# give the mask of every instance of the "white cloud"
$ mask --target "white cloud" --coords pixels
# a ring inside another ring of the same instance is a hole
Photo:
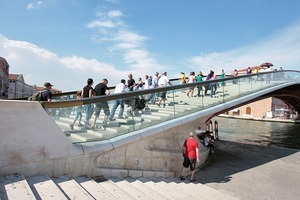
[[[273,63],[275,68],[283,67],[285,69],[292,69],[299,70],[300,60],[300,24],[295,24],[283,30],[278,32],[270,37],[251,45],[244,47],[232,50],[225,52],[216,52],[208,54],[203,54],[196,56],[192,57],[187,61],[198,67],[205,72],[207,72],[212,69],[219,73],[223,67],[229,74],[230,72],[236,68],[238,69],[245,68],[251,66],[256,66],[261,64],[265,62],[269,62]]]
[[[109,14],[107,14],[109,18],[118,18],[123,16],[122,12],[118,10],[112,10],[107,13]]]
[[[141,46],[145,45],[142,43],[148,38],[137,34],[133,32],[128,31],[120,30],[113,38],[114,41],[124,43],[124,42],[139,45],[137,46]]]
[[[6,59],[10,66],[10,73],[23,74],[26,83],[31,84],[41,85],[46,81],[48,81],[55,85],[55,88],[65,91],[70,91],[80,89],[84,86],[88,77],[92,77],[96,83],[103,79],[104,77],[109,79],[110,84],[114,85],[118,83],[121,78],[125,78],[130,71],[116,69],[113,65],[93,59],[87,59],[79,56],[61,57],[49,51],[27,42],[10,40],[0,34],[0,55]]]
[[[114,28],[116,27],[116,23],[115,25],[112,21],[104,21],[97,20],[93,21],[87,24],[87,27],[90,28],[103,28],[101,27],[108,28]]]
[[[33,9],[37,9],[42,5],[42,1],[38,1],[35,3],[29,3],[26,7],[26,9],[30,10]]]
[[[128,65],[129,69],[134,71],[138,69],[141,73],[147,73],[152,72],[160,67],[156,60],[151,54],[145,47],[145,43],[149,38],[136,33],[128,29],[126,25],[122,20],[123,14],[120,10],[112,10],[106,11],[101,10],[96,12],[96,17],[97,19],[87,24],[87,28],[94,28],[98,31],[93,36],[93,40],[98,41],[105,42],[109,43],[108,51],[112,53],[116,52],[123,57],[123,61]]]

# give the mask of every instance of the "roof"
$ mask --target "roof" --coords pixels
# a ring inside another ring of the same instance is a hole
[[[23,75],[17,74],[9,74],[9,80],[15,80],[16,81],[20,79],[22,77],[19,77]]]

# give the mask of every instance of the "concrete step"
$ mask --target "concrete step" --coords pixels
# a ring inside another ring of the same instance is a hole
[[[23,176],[23,175],[16,173],[16,174],[5,176],[0,176],[0,200],[17,199],[28,200],[32,200],[36,199],[28,183]]]
[[[185,111],[189,110],[193,110],[198,109],[198,105],[192,105],[188,104],[186,105],[184,104],[180,105],[182,104],[177,104],[176,106],[175,104],[175,109],[177,109],[178,108],[182,110],[187,110]]]
[[[129,184],[136,188],[142,191],[147,195],[153,199],[158,200],[163,200],[167,199],[166,197],[159,193],[155,190],[154,190],[147,186],[142,182],[136,179],[130,178],[125,178]]]
[[[83,131],[84,129],[85,128],[81,126],[80,128],[78,125],[78,123],[75,123],[75,127],[74,125],[73,130],[70,128],[70,124],[72,124],[72,122],[69,122],[71,123],[64,121],[66,120],[59,119],[55,121],[57,122],[56,123],[61,129],[61,130],[69,132],[69,131],[71,132],[75,131],[73,132]]]
[[[162,121],[160,120],[165,120],[169,117],[158,115],[160,116],[154,115],[142,115],[142,119],[143,118],[151,120],[157,120]]]
[[[63,192],[69,199],[94,199],[91,195],[78,184],[74,179],[70,179],[66,176],[59,176],[61,177],[53,178],[53,180]]]
[[[48,176],[44,175],[25,178],[22,175],[18,174],[0,177],[0,200],[19,199],[39,199],[91,199],[123,199],[127,200],[136,199],[150,200],[153,199],[157,200],[174,199],[195,199],[212,200],[210,199],[230,200],[237,199],[233,194],[229,194],[225,191],[219,191],[196,182],[190,183],[187,178],[184,182],[178,178],[166,178],[162,177],[156,178],[154,176],[146,178],[139,176],[147,172],[140,173],[136,172],[126,172],[126,174],[138,175],[139,178],[131,178],[129,177],[121,178],[114,175],[107,178],[103,176],[99,176],[93,180],[87,177],[82,176],[71,179],[66,176],[60,176],[51,180]],[[120,175],[124,174],[124,170],[119,170],[121,174]]]
[[[118,186],[108,179],[104,177],[99,177],[95,179],[95,180],[100,186],[106,190],[116,198],[119,199],[125,200],[129,200],[136,199],[132,196],[131,196],[125,191],[118,187]]]
[[[165,186],[167,187],[171,187],[175,189],[180,190],[184,193],[185,193],[189,194],[191,198],[195,199],[199,199],[200,196],[202,200],[203,199],[205,200],[214,199],[220,199],[225,200],[236,199],[235,197],[219,191],[204,185],[200,183],[195,182],[193,183],[189,182],[189,178],[187,176],[185,181],[183,181],[178,178],[170,178],[160,179],[156,179],[156,181],[165,181],[163,182],[169,186]],[[192,193],[190,192],[193,191]]]
[[[160,110],[156,113],[168,114],[172,116],[173,116],[175,112],[175,115],[182,114],[186,113],[185,112],[185,110],[177,110],[177,108],[174,112],[174,109],[170,109],[166,110]]]
[[[110,180],[121,189],[126,192],[135,199],[152,200],[152,198],[145,193],[143,193],[145,192],[139,189],[141,188],[137,188],[131,185],[132,184],[125,179],[124,179],[117,177],[109,177],[109,181]]]
[[[173,117],[172,115],[173,113],[170,114],[165,112],[154,112],[150,115],[155,116],[162,116],[166,118],[170,118],[170,116]]]
[[[103,134],[99,133],[98,134],[90,133],[73,133],[69,135],[71,136],[69,137],[71,137],[77,140],[77,141],[88,142],[102,140],[103,138]]]
[[[152,180],[145,178],[142,177],[142,178],[137,179],[140,181],[148,187],[157,192],[163,196],[167,199],[173,200],[174,199],[178,199],[182,197],[175,191],[170,191],[169,189],[165,188],[158,182],[157,183],[152,181]]]
[[[87,177],[81,176],[82,177],[78,177],[74,178],[78,184],[79,183],[86,191],[88,191],[93,198],[98,199],[105,200],[118,199],[114,197],[113,194],[110,193],[102,187],[92,179],[91,179]]]
[[[37,199],[53,199],[64,200],[68,198],[63,194],[63,193],[57,186],[53,181],[53,180],[48,177],[50,176],[42,175],[40,176],[35,176],[26,178],[27,181],[30,187],[34,194]]]
[[[162,121],[166,121],[174,118],[174,113],[176,117],[178,117],[193,112],[194,109],[197,108],[197,105],[191,105],[181,103],[183,104],[176,104],[173,106],[168,106],[168,103],[166,107],[159,107],[156,105],[149,105],[150,111],[146,111],[144,110],[140,111],[138,116],[131,117],[126,115],[127,108],[125,108],[124,114],[125,118],[121,119],[117,119],[114,121],[108,121],[108,126],[104,129],[100,128],[103,123],[104,113],[100,113],[100,115],[97,121],[97,125],[95,130],[87,129],[78,126],[78,121],[75,123],[74,130],[71,130],[70,125],[73,121],[75,117],[75,114],[71,114],[70,116],[65,116],[55,120],[57,124],[62,130],[67,137],[74,143],[81,142],[87,142],[103,140],[108,139],[122,135],[130,132],[161,123]],[[85,117],[85,113],[83,113],[82,122],[83,123]],[[174,111],[174,107],[175,105],[175,113]],[[90,119],[90,124],[92,121]]]
[[[85,142],[83,140],[76,138],[71,137],[73,136],[68,136],[68,139],[73,143],[78,143]]]

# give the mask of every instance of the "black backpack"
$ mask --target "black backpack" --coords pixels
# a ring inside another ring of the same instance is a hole
[[[136,101],[136,108],[140,110],[145,108],[146,104],[146,100],[144,99],[137,98]]]

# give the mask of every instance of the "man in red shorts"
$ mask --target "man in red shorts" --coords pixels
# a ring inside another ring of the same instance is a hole
[[[195,171],[196,163],[199,163],[199,150],[198,141],[194,139],[194,135],[192,131],[191,133],[190,131],[189,138],[185,140],[184,145],[183,143],[182,151],[184,158],[184,160],[180,178],[181,180],[185,180],[185,177],[183,176],[184,170],[184,168],[186,168],[190,167],[191,173],[190,183],[191,182],[195,182],[194,175]]]

